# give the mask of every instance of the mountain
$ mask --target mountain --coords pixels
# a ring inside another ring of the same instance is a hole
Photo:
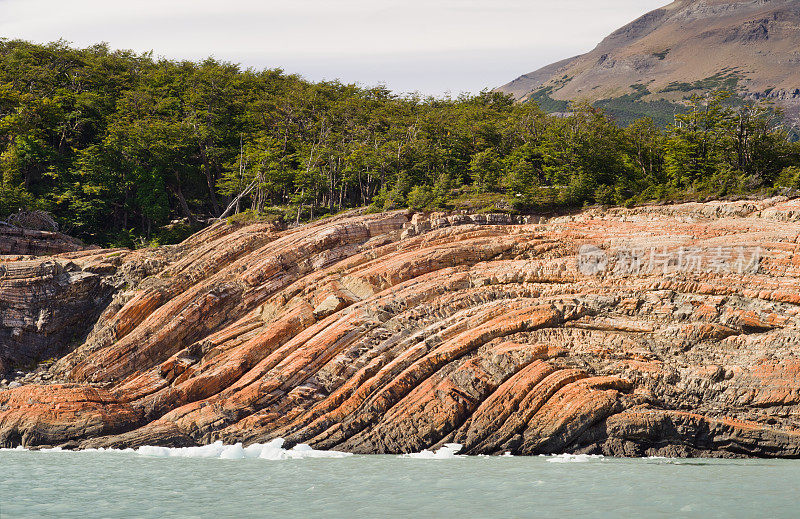
[[[369,214],[347,213],[289,230],[269,222],[218,222],[179,245],[155,248],[75,251],[46,257],[0,258],[0,353],[10,380],[0,381],[0,447],[59,445],[67,447],[184,446],[223,442],[261,443],[281,436],[287,443],[360,453],[407,453],[454,441],[470,454],[592,453],[625,456],[800,457],[800,362],[797,355],[800,332],[800,262],[792,244],[800,232],[800,201],[778,197],[759,201],[717,202],[586,211],[545,221],[529,216],[395,212]],[[635,250],[648,255],[635,263]]]
[[[653,112],[665,118],[690,95],[718,88],[731,90],[746,98],[773,100],[793,120],[800,118],[800,0],[678,0],[666,6],[648,13],[609,35],[591,52],[561,61],[520,77],[497,89],[521,100],[535,100],[551,111],[561,111],[568,100],[585,100],[629,116],[642,112]]]

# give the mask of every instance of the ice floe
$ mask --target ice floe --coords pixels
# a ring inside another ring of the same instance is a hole
[[[446,459],[463,458],[467,456],[457,454],[461,451],[463,445],[456,443],[448,443],[435,451],[433,451],[426,449],[418,453],[412,453],[400,455],[401,458],[426,459]]]
[[[604,456],[600,455],[578,454],[562,454],[548,457],[547,461],[551,463],[580,463],[604,459]]]

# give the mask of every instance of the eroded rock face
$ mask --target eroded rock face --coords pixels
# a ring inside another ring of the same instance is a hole
[[[36,260],[40,256],[67,253],[77,253],[91,249],[79,241],[61,233],[28,229],[0,223],[0,379],[9,371],[63,353],[68,346],[83,337],[96,319],[96,311],[113,291],[113,287],[104,285],[99,274],[83,270],[78,264],[65,259]]]
[[[56,260],[44,261],[31,261],[0,263],[0,350],[0,357],[8,368],[29,365],[43,359],[56,356],[64,352],[64,347],[84,337],[96,316],[97,311],[111,294],[113,287],[103,283],[102,276],[88,270],[84,270],[73,262]]]
[[[349,215],[282,232],[264,224],[238,228],[217,224],[170,251],[100,253],[82,266],[110,264],[104,279],[129,279],[125,286],[114,286],[112,299],[82,344],[61,359],[47,373],[59,384],[24,386],[0,392],[0,445],[65,445],[76,447],[203,444],[214,440],[260,442],[279,437],[321,448],[366,453],[398,453],[430,448],[446,442],[463,443],[466,452],[527,454],[579,452],[634,456],[800,456],[798,417],[800,401],[800,254],[800,201],[777,198],[760,202],[734,202],[595,211],[547,221],[494,216],[395,213]],[[66,260],[57,256],[36,262],[6,264],[6,268],[39,268]]]

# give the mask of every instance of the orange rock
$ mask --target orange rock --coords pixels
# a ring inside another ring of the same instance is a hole
[[[50,258],[14,258],[0,262],[0,364],[19,366],[46,353],[61,357],[51,368],[21,378],[22,387],[0,388],[0,445],[134,446],[143,444],[190,445],[218,440],[252,442],[275,438],[356,452],[409,452],[450,442],[463,443],[465,452],[535,454],[567,451],[621,455],[798,456],[800,445],[800,363],[800,278],[794,244],[800,231],[794,202],[779,198],[760,202],[722,202],[586,212],[541,224],[505,215],[429,215],[404,211],[370,215],[348,214],[284,231],[264,223],[238,227],[219,222],[175,247],[141,251],[77,251]],[[679,255],[699,247],[705,269],[642,268],[632,271],[616,270],[620,250]],[[721,250],[761,248],[758,269],[741,273],[710,262]],[[592,274],[579,269],[578,250],[588,242],[608,254],[609,270]]]

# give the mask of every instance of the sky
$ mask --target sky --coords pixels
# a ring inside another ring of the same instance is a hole
[[[0,37],[24,39],[40,43],[64,39],[80,47],[106,41],[112,48],[153,51],[155,55],[173,59],[202,59],[209,56],[255,68],[280,68],[314,81],[336,79],[365,86],[383,84],[397,92],[419,92],[425,95],[454,95],[496,87],[547,64],[591,50],[607,34],[647,12],[666,4],[666,0],[398,0],[0,0]]]

